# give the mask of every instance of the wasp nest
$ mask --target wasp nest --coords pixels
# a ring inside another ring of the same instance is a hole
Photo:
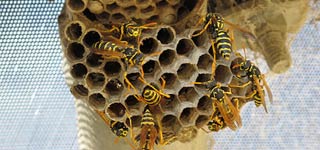
[[[164,78],[165,84],[164,93],[169,94],[170,98],[163,97],[159,105],[151,111],[161,122],[165,140],[175,135],[178,141],[187,142],[195,138],[199,129],[206,126],[214,110],[212,99],[207,96],[207,91],[203,85],[195,85],[191,82],[202,82],[210,80],[213,60],[211,45],[206,34],[195,37],[191,36],[201,28],[189,28],[184,25],[180,28],[181,22],[200,19],[190,14],[195,9],[199,10],[205,6],[203,1],[190,0],[137,0],[133,1],[127,0],[67,0],[62,13],[59,18],[60,35],[65,61],[70,67],[66,72],[71,92],[76,98],[84,101],[95,110],[104,111],[107,117],[112,120],[123,122],[128,126],[131,118],[133,131],[138,135],[143,111],[147,105],[137,99],[133,90],[129,90],[124,80],[125,71],[126,76],[138,91],[142,92],[146,85],[137,79],[142,73],[135,67],[128,67],[120,58],[114,57],[105,58],[101,55],[91,52],[90,49],[94,43],[107,36],[104,31],[112,24],[122,23],[128,20],[133,20],[142,24],[156,21],[159,25],[151,29],[143,30],[139,50],[147,56],[142,67],[145,73],[144,77],[147,82],[160,88]],[[243,58],[232,53],[230,60],[226,60],[217,53],[216,58],[215,80],[222,83],[222,89],[227,88],[229,84],[237,85],[247,82],[248,79],[241,80],[234,76],[235,72],[230,67],[235,63],[239,63]],[[250,87],[244,88],[233,88],[231,97],[245,96],[249,91]],[[240,101],[240,107],[246,102]],[[157,52],[159,55],[149,55]]]

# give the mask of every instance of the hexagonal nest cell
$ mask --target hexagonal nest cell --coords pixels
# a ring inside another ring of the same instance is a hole
[[[132,122],[133,132],[140,132],[142,116],[147,104],[137,98],[143,93],[144,88],[151,85],[155,88],[156,93],[161,95],[159,105],[149,107],[155,118],[160,120],[163,128],[164,139],[174,137],[181,142],[188,142],[197,136],[197,130],[205,126],[211,118],[211,114],[216,114],[212,104],[213,99],[207,96],[209,91],[204,84],[195,84],[194,82],[206,83],[212,79],[213,52],[206,33],[196,36],[191,36],[201,30],[200,26],[192,26],[205,14],[201,11],[206,1],[200,0],[141,0],[137,1],[117,0],[102,0],[98,1],[76,0],[66,0],[66,6],[59,18],[59,26],[64,56],[67,60],[68,70],[73,81],[69,86],[72,94],[77,98],[87,103],[92,109],[104,112],[109,120],[123,121],[129,128],[129,117]],[[238,74],[244,75],[244,72],[231,67],[242,61],[240,56],[235,56],[232,52],[230,60],[223,60],[220,55],[216,54],[216,66],[214,79],[223,85],[222,89],[226,91],[228,84],[240,85],[247,82],[247,78],[240,79],[234,76]],[[92,50],[94,43],[106,39],[116,45],[103,51],[116,51],[125,55],[105,56]],[[243,96],[252,90],[251,85],[246,88],[232,88],[230,98]],[[129,21],[136,24],[125,26],[121,30],[120,26]],[[146,27],[150,23],[157,23],[157,26]],[[140,58],[139,52],[143,54],[143,59]],[[241,100],[241,106],[247,101]],[[157,129],[160,124],[156,121]],[[133,133],[137,136],[141,133]]]

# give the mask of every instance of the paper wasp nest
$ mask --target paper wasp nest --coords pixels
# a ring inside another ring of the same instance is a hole
[[[213,111],[212,104],[212,99],[206,96],[207,92],[202,85],[194,85],[190,82],[199,81],[208,81],[211,76],[211,65],[213,61],[211,46],[206,34],[196,37],[190,36],[201,28],[189,28],[196,23],[206,7],[206,1],[202,0],[83,0],[67,0],[59,20],[60,36],[63,49],[65,65],[69,66],[65,73],[71,92],[76,98],[84,101],[95,110],[105,111],[107,116],[113,120],[124,122],[129,126],[129,120],[126,111],[130,114],[134,131],[138,134],[143,111],[146,105],[136,99],[133,95],[137,93],[128,89],[124,81],[125,64],[117,57],[105,59],[100,55],[90,52],[90,46],[105,36],[104,32],[109,24],[119,24],[131,19],[142,24],[149,22],[158,22],[159,24],[156,28],[143,30],[140,49],[146,55],[157,52],[161,54],[145,58],[146,62],[143,66],[146,81],[151,84],[160,87],[162,77],[166,82],[163,92],[170,95],[171,99],[163,98],[158,107],[154,109],[152,113],[159,118],[162,124],[165,139],[175,135],[180,142],[187,142],[196,137],[198,129],[205,127]],[[233,74],[230,68],[232,63],[237,63],[241,60],[232,53],[229,62],[217,55],[216,73],[215,79],[225,87],[229,84],[239,85],[240,81]],[[141,93],[146,85],[136,80],[140,73],[136,67],[129,67],[127,77]],[[233,89],[230,98],[234,96],[244,96],[248,91],[249,87],[241,89]],[[227,3],[219,4],[225,7],[231,7],[235,5]],[[243,3],[236,1],[235,4]],[[241,106],[246,102],[241,102]]]

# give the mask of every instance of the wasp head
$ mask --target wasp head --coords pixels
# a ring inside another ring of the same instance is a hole
[[[250,66],[252,65],[250,60],[247,60],[243,62],[240,64],[240,69],[243,70],[247,70],[245,71],[249,70]]]

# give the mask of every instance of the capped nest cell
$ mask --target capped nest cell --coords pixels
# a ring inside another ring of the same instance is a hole
[[[160,91],[170,96],[168,97],[162,96],[158,105],[149,108],[155,118],[157,129],[161,125],[163,130],[164,140],[176,137],[171,143],[176,141],[189,142],[196,138],[199,129],[205,128],[216,110],[212,105],[213,101],[208,95],[206,87],[192,82],[205,82],[211,79],[213,57],[211,45],[206,33],[195,37],[191,35],[200,31],[201,27],[194,26],[199,19],[206,7],[206,1],[202,0],[78,0],[67,0],[64,8],[59,18],[59,25],[64,57],[68,58],[66,63],[70,66],[69,72],[73,82],[68,82],[72,94],[89,105],[92,109],[104,112],[108,119],[123,122],[126,126],[131,127],[135,135],[139,135],[141,121],[146,105],[137,95],[141,94],[148,85],[139,80],[143,75],[141,71],[143,69],[145,81]],[[140,41],[128,40],[127,44],[139,49],[145,57],[140,67],[130,66],[120,56],[106,57],[91,50],[96,42],[106,39],[111,36],[118,40],[120,36],[118,32],[110,31],[113,25],[120,25],[130,20],[142,26],[147,23],[157,22],[157,26],[142,30]],[[240,71],[231,68],[232,64],[240,62],[240,57],[231,52],[230,60],[226,60],[217,54],[216,59],[215,78],[225,89],[229,84],[240,85],[247,82],[248,78],[240,79],[234,76]],[[245,96],[252,87],[233,88],[229,97],[235,103],[231,98]],[[232,7],[244,1],[234,1],[233,3],[219,4],[225,8]],[[250,100],[240,102],[241,106]],[[126,79],[134,86],[130,87]]]

